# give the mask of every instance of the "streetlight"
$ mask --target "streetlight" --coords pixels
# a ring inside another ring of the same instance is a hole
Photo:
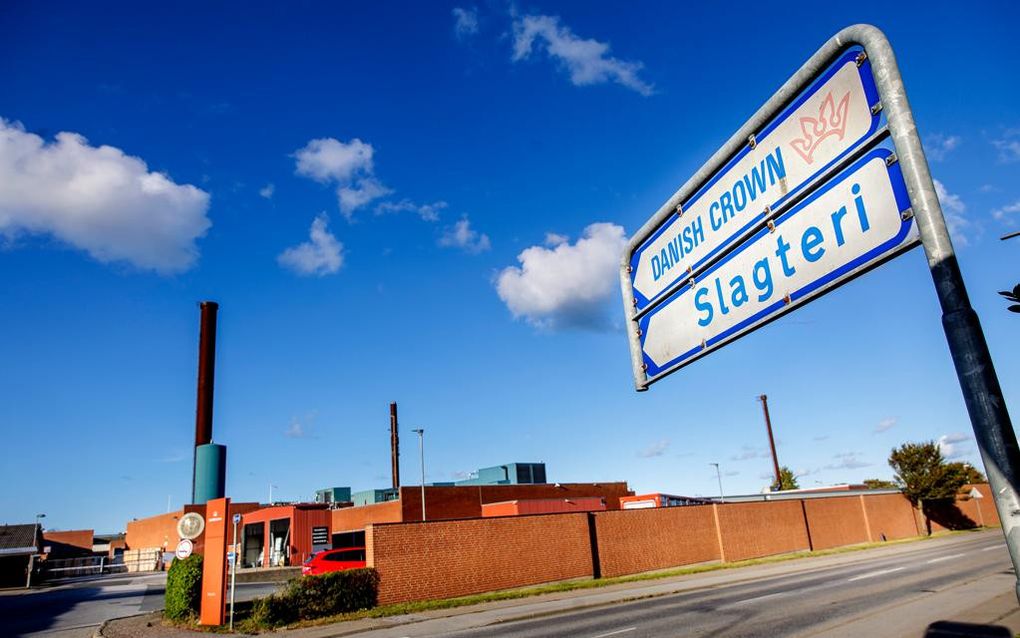
[[[272,506],[273,502],[273,491],[274,487],[276,488],[280,487],[270,483],[269,486],[269,505]]]
[[[720,502],[723,503],[725,502],[724,496],[721,479],[720,467],[719,463],[712,462],[714,463],[709,463],[709,465],[714,466],[716,470],[719,487],[720,497]]]
[[[426,521],[425,485],[425,470],[424,461],[423,440],[424,428],[412,429],[412,431],[418,435],[419,439],[420,458],[421,470],[421,494],[422,516],[422,522]]]
[[[28,571],[27,575],[26,588],[31,588],[31,583],[32,573],[34,569],[34,560],[38,545],[38,535],[40,520],[46,516],[45,514],[41,513],[35,516],[35,525],[33,531],[33,541],[32,548],[33,550],[29,558]]]

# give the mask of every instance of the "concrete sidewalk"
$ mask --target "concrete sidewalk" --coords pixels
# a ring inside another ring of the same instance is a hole
[[[935,544],[948,548],[992,535],[1002,535],[998,529],[984,532],[923,540],[915,543],[894,545],[829,556],[811,557],[749,567],[724,569],[691,575],[613,585],[592,589],[585,589],[455,608],[382,618],[363,619],[321,626],[271,632],[263,635],[293,638],[331,638],[436,619],[448,619],[449,631],[478,627],[642,599],[815,571],[895,555],[900,556],[931,549]],[[932,613],[944,614],[943,620],[1005,626],[1015,635],[1020,634],[1020,611],[1013,588],[1014,579],[1000,574],[982,583],[981,602],[952,610],[941,607]],[[149,614],[106,622],[95,634],[97,638],[195,638],[196,632],[162,626],[158,615]]]

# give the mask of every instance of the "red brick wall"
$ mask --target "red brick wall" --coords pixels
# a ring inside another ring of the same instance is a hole
[[[913,537],[919,535],[913,508],[908,499],[900,494],[879,495],[863,496],[873,542],[881,542],[884,533],[886,540],[892,540]]]
[[[772,502],[723,504],[717,506],[725,560],[734,561],[809,549],[807,532],[800,501],[776,501]]]
[[[967,485],[962,488],[962,495],[957,498],[956,505],[963,514],[978,524],[982,523],[986,526],[1000,526],[1000,522],[989,485],[985,484]],[[976,499],[970,497],[969,493],[973,489],[977,489],[984,498]]]
[[[376,568],[380,577],[379,604],[446,598],[593,575],[586,513],[572,513],[520,517],[374,525],[366,530],[368,565]]]
[[[860,496],[850,496],[841,498],[803,499],[804,508],[808,523],[812,548],[817,550],[868,542],[869,538]]]
[[[332,510],[331,533],[363,530],[370,523],[388,523],[401,522],[401,504],[399,500],[356,507],[349,507]]]
[[[651,509],[627,510],[598,513],[595,517],[602,576],[610,577],[721,559],[712,506],[695,506]]]

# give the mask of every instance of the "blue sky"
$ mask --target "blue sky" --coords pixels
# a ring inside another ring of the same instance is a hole
[[[983,322],[1008,403],[1018,400],[1017,319],[995,292],[1018,283],[1018,241],[997,239],[1020,225],[1020,56],[1011,26],[1019,16],[1015,4],[904,3],[828,7],[794,2],[778,21],[768,5],[682,6],[676,3],[482,3],[102,5],[5,3],[1,9],[0,70],[6,86],[0,97],[0,353],[0,422],[8,451],[0,470],[3,522],[24,522],[45,511],[48,527],[119,530],[127,520],[177,507],[189,497],[199,299],[221,302],[214,439],[228,446],[228,495],[241,500],[289,499],[308,498],[318,488],[343,484],[356,490],[389,485],[388,401],[401,405],[403,480],[412,484],[419,470],[412,427],[425,427],[427,480],[451,481],[476,468],[512,461],[545,461],[551,482],[628,480],[635,490],[714,495],[718,461],[728,493],[758,492],[767,483],[770,463],[757,394],[768,393],[781,462],[800,474],[802,486],[892,477],[885,458],[901,442],[944,438],[947,456],[977,463],[971,431],[941,328],[937,301],[919,248],[638,394],[633,390],[616,271],[621,245],[817,47],[841,27],[865,21],[883,28],[895,48],[975,307]]]

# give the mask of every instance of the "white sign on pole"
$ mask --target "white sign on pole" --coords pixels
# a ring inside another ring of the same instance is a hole
[[[921,242],[905,178],[917,165],[916,154],[900,159],[895,131],[906,105],[898,101],[883,105],[885,77],[873,71],[873,60],[863,41],[851,39],[827,43],[671,197],[631,239],[621,261],[620,280],[626,309],[635,385],[639,391],[680,368],[820,296]],[[868,40],[876,51],[875,69],[888,64],[891,55],[884,45]]]
[[[870,108],[878,99],[868,63],[858,47],[844,53],[788,106],[757,133],[754,139],[710,178],[707,183],[679,204],[682,214],[672,216],[635,251],[631,260],[631,274],[636,310],[641,311],[659,299],[672,288],[687,279],[721,251],[739,240],[757,223],[762,221],[766,207],[774,209],[796,194],[837,161],[862,144],[879,128],[880,116]]]
[[[883,144],[871,150],[831,180],[762,229],[688,285],[673,294],[641,319],[641,347],[650,378],[685,364],[821,294],[919,241],[917,231],[908,213],[909,199],[897,164],[892,150]]]
[[[187,539],[181,539],[178,544],[175,551],[175,557],[178,559],[183,560],[189,557],[193,553],[194,547],[192,540]]]

